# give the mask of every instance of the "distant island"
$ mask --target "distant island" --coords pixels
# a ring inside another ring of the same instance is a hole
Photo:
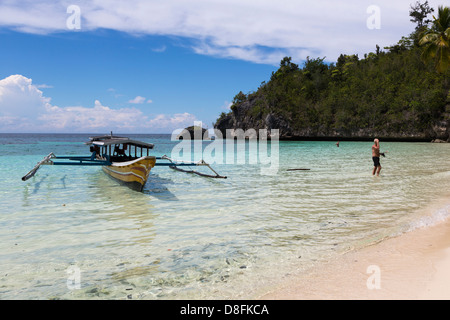
[[[433,20],[427,20],[427,16],[434,11],[426,2],[422,4],[418,2],[410,10],[411,21],[416,23],[415,31],[395,44],[382,50],[377,44],[374,52],[366,53],[362,59],[355,54],[349,55],[341,54],[336,63],[324,63],[325,58],[307,58],[302,68],[295,64],[290,57],[283,58],[277,71],[272,73],[269,82],[262,82],[257,91],[245,94],[241,91],[233,99],[230,112],[221,114],[214,125],[225,137],[227,129],[279,129],[280,140],[371,140],[375,137],[388,141],[450,141],[450,50],[449,46],[450,24],[450,12],[448,7],[439,7]]]

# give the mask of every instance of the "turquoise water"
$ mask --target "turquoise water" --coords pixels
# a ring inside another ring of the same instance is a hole
[[[262,174],[266,165],[243,163],[214,164],[213,168],[228,179],[211,179],[174,171],[165,167],[154,167],[143,193],[127,189],[106,176],[99,167],[43,166],[34,177],[24,183],[21,179],[43,156],[53,152],[57,155],[85,155],[89,149],[84,143],[90,135],[1,135],[0,140],[0,169],[2,173],[0,188],[0,299],[250,299],[256,297],[288,275],[299,272],[325,259],[406,231],[445,219],[450,213],[450,144],[380,142],[382,151],[388,151],[386,158],[381,158],[382,169],[380,177],[372,177],[371,142],[341,142],[339,149],[333,141],[313,142],[279,142],[279,167],[275,174]],[[155,143],[155,155],[169,154],[177,144],[165,135],[136,135],[139,140]],[[291,168],[308,168],[310,171],[286,171]]]

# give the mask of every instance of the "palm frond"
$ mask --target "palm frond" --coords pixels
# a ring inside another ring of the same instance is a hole
[[[431,32],[426,34],[420,39],[419,44],[420,45],[424,45],[428,43],[435,42],[439,36],[439,34],[437,33],[431,33]]]
[[[441,32],[445,32],[449,27],[450,29],[450,8],[448,7],[439,6],[438,9],[438,17],[435,21],[439,27],[439,29],[437,29]]]
[[[434,60],[435,69],[440,73],[446,73],[450,68],[450,10],[448,7],[438,6],[438,16],[437,18],[433,16],[434,19],[432,28],[425,31],[419,41],[419,45],[424,47],[423,49],[421,57],[425,63]]]

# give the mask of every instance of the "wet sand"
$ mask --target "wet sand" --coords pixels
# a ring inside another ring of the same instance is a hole
[[[413,300],[440,299],[450,299],[450,223],[448,219],[435,225],[413,230],[397,237],[391,238],[359,250],[349,252],[299,275],[289,277],[286,282],[270,289],[259,299],[287,300],[300,299],[338,299],[342,300],[355,299],[375,300],[382,299],[394,300],[403,299]]]

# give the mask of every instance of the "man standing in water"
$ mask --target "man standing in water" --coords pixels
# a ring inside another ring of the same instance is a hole
[[[378,177],[381,169],[380,160],[380,146],[379,141],[378,139],[374,139],[374,144],[372,147],[372,157],[374,164],[374,166],[372,174],[375,175],[375,173],[376,173]]]

